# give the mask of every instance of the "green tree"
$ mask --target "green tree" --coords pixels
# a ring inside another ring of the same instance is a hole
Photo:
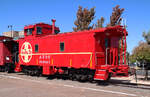
[[[140,42],[138,46],[133,49],[133,56],[134,60],[136,60],[140,62],[142,62],[144,60],[150,62],[150,46],[145,42]]]
[[[83,10],[82,6],[79,6],[77,13],[77,19],[74,23],[76,27],[73,27],[74,32],[75,31],[79,31],[93,29],[93,24],[91,27],[90,25],[92,21],[95,17],[94,14],[95,16],[95,8],[94,7],[89,10],[90,9],[84,8]]]
[[[143,36],[147,43],[148,44],[150,45],[150,30],[146,33],[147,32],[143,32]]]
[[[149,52],[148,60],[146,60],[146,65],[147,69],[146,67],[146,72],[145,79],[148,79],[148,69],[150,69],[150,54]],[[150,48],[150,31],[148,31],[147,35],[144,31],[143,34],[143,36],[149,46],[149,50]]]
[[[143,65],[146,73],[145,74],[145,78],[147,81],[148,77],[148,68],[149,66],[147,65],[150,65],[149,62],[150,64],[150,46],[145,42],[140,42],[138,46],[134,48],[131,56],[130,57],[130,61],[132,62],[136,62],[136,61],[140,62],[141,66],[140,64],[141,68]]]

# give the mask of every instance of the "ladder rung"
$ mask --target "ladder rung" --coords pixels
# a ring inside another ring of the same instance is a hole
[[[101,65],[101,67],[106,67],[108,65]]]
[[[104,69],[95,69],[98,71],[107,71]]]
[[[95,74],[99,76],[104,76],[104,74]]]

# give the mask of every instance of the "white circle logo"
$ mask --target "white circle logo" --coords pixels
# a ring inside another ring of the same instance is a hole
[[[23,62],[27,63],[31,60],[32,56],[32,47],[30,43],[28,42],[24,42],[21,48],[21,58],[23,61]]]

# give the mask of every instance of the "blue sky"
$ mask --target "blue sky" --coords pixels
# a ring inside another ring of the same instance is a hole
[[[61,32],[68,32],[72,31],[72,27],[74,27],[74,22],[76,18],[76,13],[79,5],[91,9],[89,8],[95,7],[96,14],[94,15],[96,16],[92,23],[95,23],[97,19],[101,17],[102,16],[106,19],[105,23],[106,25],[109,21],[110,16],[112,12],[112,7],[117,6],[115,5],[120,5],[120,8],[125,8],[125,10],[122,16],[126,20],[127,24],[127,29],[129,34],[127,39],[128,47],[128,51],[131,52],[133,48],[137,45],[139,41],[144,40],[142,36],[142,32],[150,30],[150,0],[0,0],[0,34],[3,32],[9,31],[11,29],[8,29],[8,25],[13,25],[13,30],[23,30],[24,25],[31,24],[41,22],[51,23],[52,18],[56,19],[56,25],[60,27]]]

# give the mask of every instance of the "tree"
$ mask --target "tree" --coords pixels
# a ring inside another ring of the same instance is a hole
[[[141,62],[144,60],[146,61],[150,61],[150,46],[145,42],[140,42],[138,46],[133,49],[133,58],[138,61]]]
[[[74,32],[75,31],[79,31],[93,29],[93,24],[91,27],[90,25],[91,21],[95,18],[94,14],[95,16],[95,8],[94,7],[89,10],[90,9],[85,8],[83,9],[80,5],[79,8],[77,12],[77,19],[74,23],[76,27],[73,27]]]
[[[110,24],[106,25],[109,26],[113,26],[120,25],[121,24],[121,20],[122,20],[121,16],[124,10],[124,8],[119,8],[119,5],[117,5],[117,6],[113,8],[113,11],[111,16],[110,17]]]
[[[149,33],[143,32],[143,36],[146,41],[148,44],[149,46],[150,44],[150,31],[147,32]]]
[[[98,19],[96,25],[95,23],[95,28],[103,28],[104,26],[103,25],[105,20],[104,17],[100,17],[102,18]]]
[[[143,32],[143,36],[149,46],[150,46],[150,31],[147,34],[145,32]],[[150,55],[149,55],[149,60],[147,60],[148,62],[146,62],[146,66],[147,68],[146,68],[146,75],[145,75],[145,79],[148,79],[148,70],[150,68]],[[150,49],[150,48],[149,49]],[[150,54],[150,53],[149,53]]]
[[[143,67],[143,65],[146,73],[145,74],[145,78],[147,81],[148,77],[148,68],[149,66],[147,65],[150,65],[149,62],[150,64],[150,46],[145,42],[140,42],[138,46],[134,48],[131,57],[130,55],[130,60],[131,62],[135,62],[138,61],[141,65],[138,66]]]

